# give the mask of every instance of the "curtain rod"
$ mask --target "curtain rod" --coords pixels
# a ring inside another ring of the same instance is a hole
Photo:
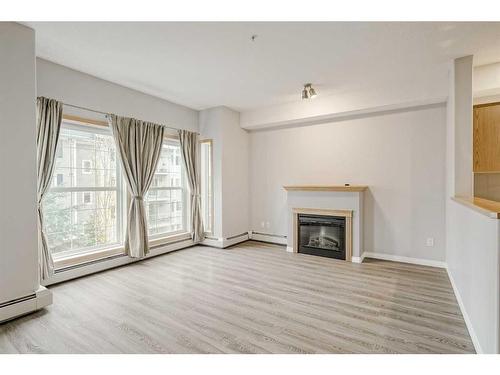
[[[62,102],[64,106],[66,106],[84,110],[87,111],[98,113],[102,114],[106,116],[106,118],[111,114],[109,113],[100,111],[84,107],[71,104]],[[176,130],[176,131],[181,130],[181,129],[168,126],[164,125],[161,125],[164,127],[169,129]],[[196,134],[200,135],[199,131],[198,133],[197,131]]]

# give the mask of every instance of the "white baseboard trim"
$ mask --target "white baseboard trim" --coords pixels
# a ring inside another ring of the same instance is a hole
[[[477,354],[484,354],[484,351],[483,351],[477,336],[475,332],[471,321],[467,313],[466,309],[459,291],[451,272],[448,267],[449,266],[445,266],[449,278],[456,298],[470,336]]]
[[[206,237],[200,244],[205,246],[221,248],[223,247],[223,238],[218,238]]]
[[[352,256],[351,259],[352,263],[362,263],[365,257],[364,253],[363,252],[362,256],[358,257]]]
[[[252,241],[253,240],[271,243],[283,245],[287,245],[287,240],[286,236],[273,234],[265,233],[254,231],[249,231],[249,237]]]
[[[0,323],[41,309],[51,304],[52,304],[52,292],[42,286],[33,294],[16,300],[3,303],[0,306]]]
[[[391,254],[371,252],[364,252],[360,258],[363,260],[365,258],[372,258],[392,261],[406,263],[442,268],[446,268],[446,263],[442,261],[431,260],[425,259],[408,257],[395,255]]]

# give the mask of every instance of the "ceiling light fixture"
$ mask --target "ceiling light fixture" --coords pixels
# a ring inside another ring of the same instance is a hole
[[[316,91],[312,88],[312,84],[310,83],[308,83],[304,85],[304,89],[302,91],[302,99],[306,99],[315,98],[317,95]]]

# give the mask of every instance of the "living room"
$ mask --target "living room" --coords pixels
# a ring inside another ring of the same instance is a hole
[[[69,18],[23,21],[27,16],[0,21],[0,113],[1,184],[0,353],[97,354],[207,354],[212,353],[253,354],[500,354],[500,23],[454,20],[436,22],[300,21],[290,20],[239,22],[94,20]]]

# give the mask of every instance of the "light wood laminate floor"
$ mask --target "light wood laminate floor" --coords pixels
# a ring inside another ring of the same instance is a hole
[[[474,350],[446,273],[443,269],[366,259],[363,265],[308,255],[287,253],[283,247],[254,242],[247,242],[225,250],[199,246],[175,252],[50,287],[54,295],[54,304],[42,311],[0,325],[0,353],[306,353],[470,353]]]

